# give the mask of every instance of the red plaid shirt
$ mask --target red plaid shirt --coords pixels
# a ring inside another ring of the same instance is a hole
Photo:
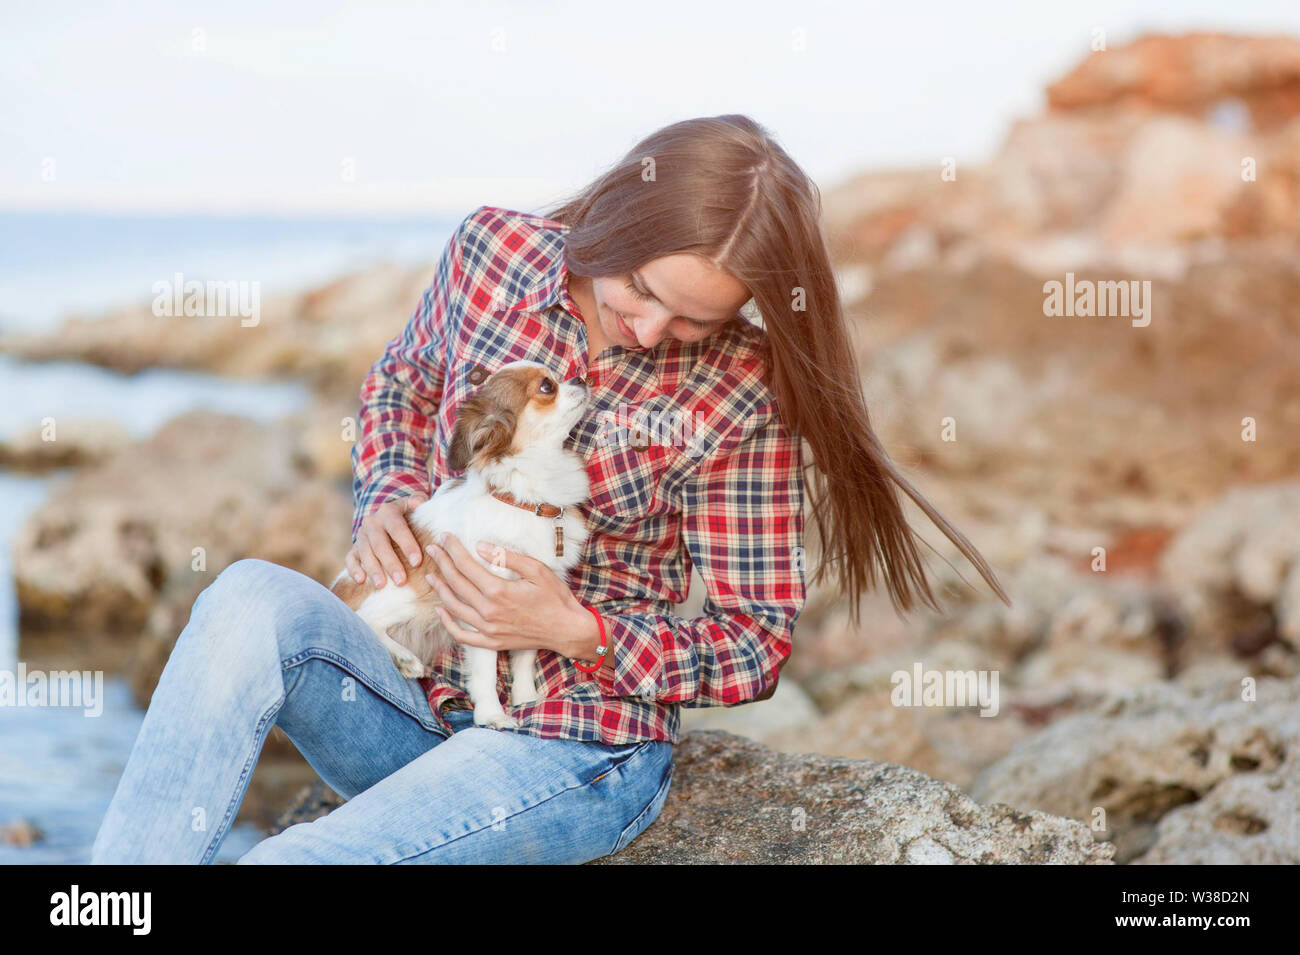
[[[793,625],[804,604],[800,446],[779,418],[773,395],[763,383],[757,345],[765,333],[740,315],[702,342],[662,341],[652,349],[607,348],[589,365],[586,327],[568,289],[563,253],[566,225],[540,217],[485,205],[463,220],[442,253],[434,278],[404,329],[390,341],[361,386],[360,436],[352,448],[356,513],[351,536],[380,503],[417,492],[427,495],[450,475],[445,460],[458,406],[493,370],[512,360],[542,361],[559,378],[586,377],[592,386],[592,406],[566,442],[586,459],[593,495],[584,511],[592,531],[583,560],[568,581],[578,600],[597,609],[605,619],[614,664],[588,676],[552,650],[538,650],[539,700],[506,708],[527,735],[619,744],[643,740],[679,741],[678,706],[728,706],[749,702],[778,680],[778,667],[790,654]],[[438,674],[422,681],[432,710],[444,724],[443,705],[470,705],[458,652],[434,662]],[[689,620],[672,614],[672,605],[686,599],[692,563],[707,586],[704,616]],[[508,654],[499,655],[498,694],[509,701]]]

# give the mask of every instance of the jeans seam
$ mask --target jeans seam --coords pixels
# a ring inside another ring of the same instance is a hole
[[[282,671],[299,665],[309,659],[324,659],[338,666],[359,680],[373,693],[381,697],[403,712],[415,719],[426,729],[443,735],[442,729],[430,707],[428,720],[410,707],[409,702],[398,699],[384,687],[376,683],[347,658],[331,650],[323,648],[308,648],[299,650],[281,661]]]
[[[246,759],[235,787],[236,794],[227,808],[217,831],[209,842],[200,861],[200,865],[208,865],[219,849],[245,795],[247,782],[258,760],[271,724],[270,722],[276,711],[276,706],[271,706],[260,718],[255,729],[253,746]]]
[[[633,750],[625,754],[609,754],[612,761],[610,767],[590,782],[593,783],[603,778],[611,772],[619,768],[642,752],[649,741],[643,741],[636,744]],[[621,746],[625,746],[628,744],[615,744]]]
[[[626,828],[621,832],[612,849],[606,855],[612,855],[622,851],[635,835],[628,839],[629,833],[635,832],[637,826],[646,815],[662,797],[666,797],[666,793],[671,781],[673,768],[671,758],[663,780],[653,796],[642,810]]]

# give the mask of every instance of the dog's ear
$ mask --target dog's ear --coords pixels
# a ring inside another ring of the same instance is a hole
[[[491,460],[504,454],[512,444],[515,428],[515,415],[503,408],[486,395],[481,393],[467,398],[458,410],[457,419],[448,451],[448,465],[451,470],[464,471],[476,457]]]
[[[451,471],[464,471],[468,466],[470,455],[470,450],[468,440],[468,427],[466,423],[466,408],[462,404],[448,449],[447,465]]]

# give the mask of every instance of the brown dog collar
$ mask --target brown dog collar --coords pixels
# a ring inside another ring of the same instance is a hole
[[[509,492],[493,490],[490,495],[498,501],[529,511],[537,516],[555,519],[555,557],[563,556],[564,546],[563,517],[564,509],[555,505],[543,503],[530,503],[520,502]]]
[[[521,502],[508,492],[492,490],[491,494],[495,499],[531,512],[538,516],[553,518],[562,516],[563,510],[560,506],[542,503],[536,504]]]

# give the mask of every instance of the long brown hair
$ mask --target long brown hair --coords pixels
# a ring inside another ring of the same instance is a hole
[[[861,597],[883,572],[895,610],[910,610],[917,595],[938,611],[895,486],[902,488],[973,564],[1002,600],[1011,603],[982,556],[895,468],[872,429],[820,220],[821,198],[818,188],[760,124],[740,114],[677,121],[646,137],[586,189],[542,214],[567,226],[566,265],[572,273],[592,277],[625,275],[654,258],[685,252],[700,254],[747,286],[767,334],[767,376],[786,426],[810,446],[814,465],[805,477],[821,554],[813,583],[833,568],[856,619]]]

